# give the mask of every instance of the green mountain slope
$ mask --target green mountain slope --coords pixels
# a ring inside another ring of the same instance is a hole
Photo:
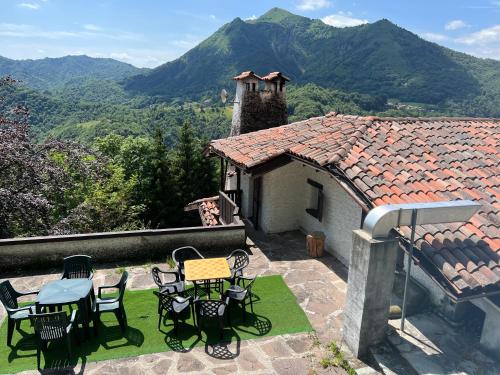
[[[200,97],[230,85],[229,78],[241,71],[250,69],[262,74],[277,70],[285,72],[297,84],[314,83],[321,86],[373,95],[383,95],[403,101],[433,104],[466,106],[478,101],[484,104],[481,98],[485,95],[496,104],[480,109],[481,115],[493,115],[489,110],[497,108],[500,103],[500,61],[484,60],[453,51],[426,41],[386,20],[350,28],[336,28],[325,24],[321,21],[295,15],[275,7],[255,21],[244,21],[238,18],[220,28],[217,32],[178,59],[158,67],[146,73],[125,80],[125,90],[150,95],[158,95],[165,99]]]
[[[52,90],[67,85],[77,86],[82,82],[90,79],[101,80],[120,80],[133,75],[139,74],[146,69],[140,69],[128,64],[111,59],[99,58],[94,58],[83,55],[84,56],[67,56],[59,58],[47,58],[36,60],[13,60],[0,56],[0,76],[4,76],[9,75],[24,82],[29,87],[41,90]]]

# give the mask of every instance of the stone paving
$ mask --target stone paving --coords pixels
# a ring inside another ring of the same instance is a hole
[[[346,374],[345,370],[334,367],[322,368],[318,363],[326,354],[325,346],[333,340],[341,344],[342,310],[346,293],[347,269],[337,260],[329,255],[316,259],[308,258],[305,248],[305,236],[298,232],[291,232],[278,235],[265,236],[259,233],[251,233],[247,245],[252,257],[246,275],[266,275],[281,274],[306,313],[317,334],[306,333],[263,338],[215,346],[197,347],[188,352],[168,352],[144,355],[138,357],[98,362],[80,363],[74,369],[62,371],[62,373],[79,374],[175,374],[179,373],[202,374]],[[121,268],[126,268],[130,275],[128,289],[142,289],[155,287],[149,272],[153,264],[141,265],[109,265],[97,270],[94,277],[94,285],[105,285],[114,283],[119,279]],[[48,281],[60,277],[60,269],[48,274],[19,277],[11,279],[16,289],[25,290],[39,288]],[[362,362],[350,358],[350,362],[364,374],[377,373]],[[0,309],[0,321],[6,313]],[[28,370],[25,374],[36,373]]]

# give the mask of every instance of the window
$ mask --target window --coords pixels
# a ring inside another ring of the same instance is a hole
[[[250,91],[250,83],[246,83],[245,85],[246,87],[246,91]]]
[[[255,92],[256,90],[256,83],[252,83],[252,91]]]
[[[311,206],[310,208],[306,208],[306,212],[317,219],[321,222],[323,213],[323,203],[324,199],[323,192],[323,185],[320,184],[310,179],[307,179],[307,183],[312,186],[310,187],[313,189],[312,193]]]

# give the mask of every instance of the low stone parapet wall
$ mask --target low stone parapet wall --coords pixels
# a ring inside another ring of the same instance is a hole
[[[27,268],[32,269],[36,268],[45,269],[55,266],[60,267],[64,257],[77,254],[83,254],[92,256],[94,263],[104,263],[126,261],[147,262],[151,260],[160,260],[164,262],[174,249],[183,246],[193,246],[203,252],[228,252],[245,246],[246,237],[244,223],[238,220],[236,224],[207,227],[192,227],[168,229],[97,233],[72,235],[20,238],[0,240],[0,272],[17,271]]]

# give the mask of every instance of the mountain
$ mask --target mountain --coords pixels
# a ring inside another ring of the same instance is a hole
[[[136,68],[132,65],[107,58],[94,58],[83,55],[81,56],[67,56],[59,58],[47,58],[35,60],[15,60],[6,58],[0,56],[0,76],[10,75],[16,79],[23,81],[24,84],[32,88],[40,90],[51,90],[66,86],[79,86],[83,81],[94,80],[121,80],[127,77],[145,72],[145,69]]]
[[[325,24],[321,21],[295,15],[279,8],[273,8],[258,19],[246,21],[237,18],[222,27],[211,36],[179,58],[142,74],[125,79],[125,89],[132,92],[159,96],[165,99],[181,98],[197,98],[229,86],[231,77],[244,70],[253,70],[260,74],[278,70],[283,72],[297,84],[313,83],[323,87],[374,95],[380,95],[406,102],[455,106],[463,106],[471,111],[478,110],[477,105],[481,105],[480,115],[500,115],[500,61],[480,59],[457,52],[427,41],[385,19],[369,24],[345,28],[336,28]]]

